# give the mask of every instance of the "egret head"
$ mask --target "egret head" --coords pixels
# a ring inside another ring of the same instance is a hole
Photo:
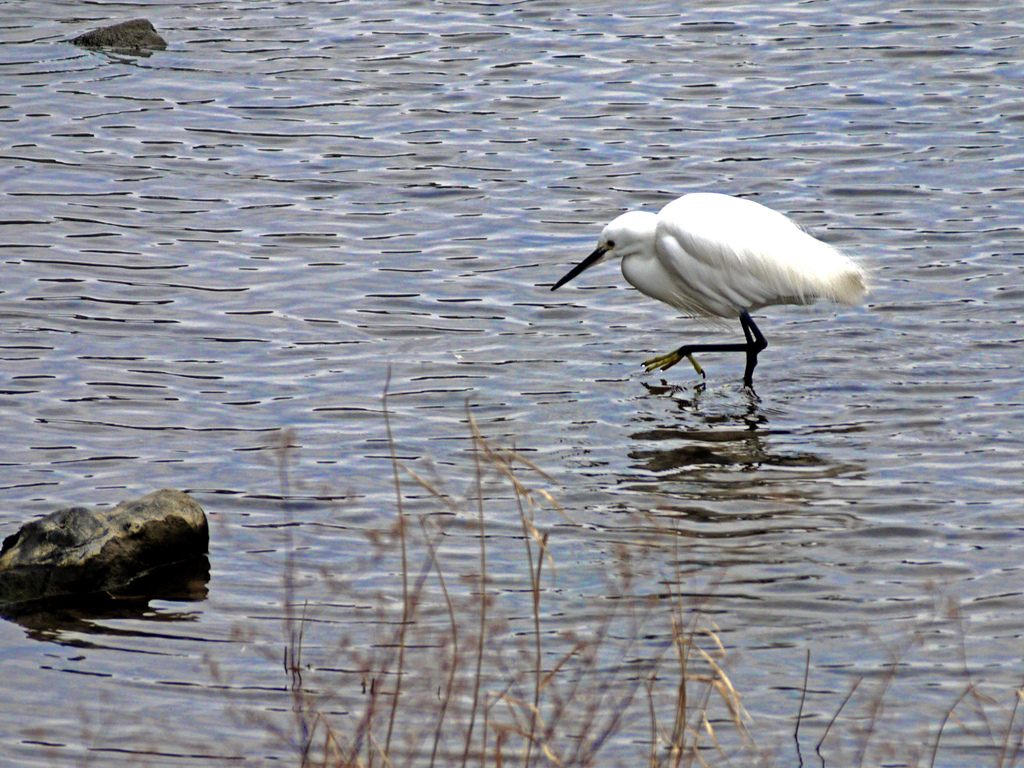
[[[634,211],[622,214],[604,227],[596,249],[551,287],[552,291],[558,288],[592,266],[612,258],[621,258],[640,253],[647,248],[653,248],[657,216],[651,213]]]

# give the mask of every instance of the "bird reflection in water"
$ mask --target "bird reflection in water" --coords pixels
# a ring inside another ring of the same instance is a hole
[[[838,519],[845,528],[849,523],[848,515],[830,515],[812,504],[827,494],[834,478],[859,471],[859,467],[838,463],[794,446],[786,437],[788,431],[771,428],[769,417],[754,394],[744,398],[663,384],[645,384],[647,393],[640,400],[671,401],[679,418],[669,423],[662,407],[656,415],[646,408],[636,416],[641,426],[631,433],[632,445],[628,454],[637,473],[624,481],[620,487],[646,495],[644,515],[663,522],[669,519],[679,534],[704,538],[731,538],[756,536],[771,530],[832,528]]]

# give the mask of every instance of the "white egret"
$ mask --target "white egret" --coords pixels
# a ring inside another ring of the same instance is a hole
[[[758,354],[768,345],[749,312],[776,304],[809,304],[820,298],[853,305],[867,294],[867,277],[861,267],[837,249],[809,235],[787,217],[753,201],[714,193],[691,193],[670,202],[658,213],[631,211],[619,216],[603,228],[596,250],[552,286],[553,291],[592,266],[619,256],[624,278],[642,293],[668,304],[688,315],[712,318],[739,318],[746,342],[685,345],[644,362],[647,371],[666,370],[685,358],[704,376],[692,353],[741,351],[747,355],[743,383],[750,389]]]

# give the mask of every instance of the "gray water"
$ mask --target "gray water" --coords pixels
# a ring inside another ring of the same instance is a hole
[[[393,525],[396,503],[382,404],[385,383],[398,460],[458,496],[474,496],[476,468],[467,412],[488,441],[518,450],[552,478],[529,477],[563,506],[537,510],[537,525],[551,533],[555,580],[545,583],[543,617],[552,630],[591,631],[606,613],[625,547],[641,547],[645,578],[631,588],[642,598],[676,588],[714,618],[761,751],[780,764],[796,764],[793,730],[809,651],[804,760],[853,685],[878,686],[898,660],[875,744],[896,744],[887,765],[926,764],[942,718],[972,680],[991,701],[969,696],[960,719],[992,726],[973,735],[950,721],[937,765],[996,765],[1024,666],[1024,532],[1022,526],[1024,243],[1024,10],[1017,3],[865,2],[706,3],[685,11],[670,3],[269,2],[0,5],[0,358],[3,362],[0,533],[58,507],[108,505],[167,486],[189,491],[211,516],[210,579],[202,591],[102,615],[62,615],[0,624],[0,751],[8,765],[201,765],[298,761],[261,723],[288,717],[287,676],[281,671],[282,575],[290,564],[311,616],[306,659],[315,667],[339,669],[330,649],[373,608],[333,592],[324,579],[353,576],[393,610],[400,593],[393,557],[372,557],[368,536]],[[783,212],[869,268],[873,292],[864,307],[770,308],[756,316],[771,345],[761,356],[754,397],[740,386],[741,359],[704,354],[705,388],[687,365],[647,375],[639,363],[684,341],[735,340],[737,330],[690,321],[630,289],[614,266],[597,267],[553,294],[548,287],[593,248],[602,225],[627,208],[654,210],[690,190],[743,195]],[[491,485],[486,510],[496,604],[516,629],[530,626],[519,517],[508,486]],[[151,18],[170,48],[147,57],[78,50],[64,41],[94,26],[140,16]],[[441,519],[449,562],[472,573],[479,543],[472,499]],[[607,747],[608,764],[647,759],[642,726]],[[405,510],[416,520],[445,507],[404,473]],[[846,732],[865,724],[871,695],[850,705]],[[653,623],[631,654],[664,645]],[[281,465],[282,430],[295,445]]]

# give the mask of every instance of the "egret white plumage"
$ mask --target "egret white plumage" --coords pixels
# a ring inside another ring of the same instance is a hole
[[[666,370],[685,358],[704,376],[692,353],[741,351],[747,354],[743,385],[752,389],[752,376],[759,354],[768,344],[749,313],[770,305],[789,304],[806,305],[823,298],[844,304],[857,304],[868,292],[865,270],[840,251],[808,234],[787,217],[753,201],[715,193],[691,193],[672,201],[657,214],[637,211],[624,213],[603,228],[596,250],[552,286],[553,291],[594,265],[619,256],[624,278],[643,293],[694,317],[739,318],[746,342],[685,345],[644,362],[647,371]]]

